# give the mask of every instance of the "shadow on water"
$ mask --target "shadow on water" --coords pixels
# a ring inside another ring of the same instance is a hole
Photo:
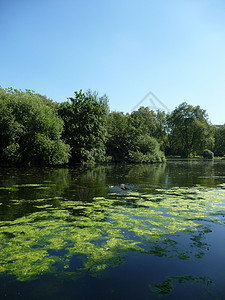
[[[72,168],[55,168],[5,169],[0,170],[0,275],[2,288],[0,292],[1,299],[73,299],[77,297],[81,299],[153,299],[158,296],[168,299],[189,299],[194,295],[199,295],[198,299],[210,299],[215,296],[219,299],[223,294],[223,280],[225,263],[223,250],[225,242],[221,234],[224,229],[225,172],[224,163],[198,162],[171,162],[159,165],[121,165],[91,166]]]

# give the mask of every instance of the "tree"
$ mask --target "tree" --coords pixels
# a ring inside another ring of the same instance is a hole
[[[150,136],[147,129],[144,118],[137,112],[133,112],[130,116],[130,114],[123,115],[125,114],[117,112],[112,112],[108,118],[108,132],[107,151],[109,155],[113,157],[113,161],[119,162],[123,161],[127,162],[140,163],[146,163],[161,162],[165,160],[164,154],[159,150],[160,146],[156,139]]]
[[[194,154],[201,154],[205,148],[212,149],[214,144],[213,129],[208,122],[207,117],[206,111],[201,109],[199,106],[194,107],[185,103],[180,104],[168,117],[169,138],[172,152],[174,154],[182,155],[184,157],[190,157]]]
[[[159,143],[162,150],[165,150],[165,148],[167,144],[167,137],[166,126],[167,128],[166,119],[166,113],[164,112],[159,111],[155,112],[147,107],[141,107],[136,111],[132,112],[130,116],[130,122],[139,132],[139,134],[146,134],[146,133],[152,137],[156,138]]]
[[[214,151],[217,156],[224,156],[225,154],[225,124],[219,127],[220,128],[215,128],[215,146]]]
[[[51,165],[67,163],[69,158],[69,153],[70,147],[62,141],[61,136],[63,128],[63,122],[58,116],[56,111],[45,103],[38,95],[29,90],[23,92],[19,90],[7,89],[6,90],[0,89],[0,160],[9,163],[32,164],[53,164]]]
[[[203,158],[206,159],[212,159],[210,160],[214,159],[214,154],[211,150],[205,149],[203,152]]]
[[[155,112],[147,107],[140,107],[137,111],[133,111],[130,115],[130,122],[135,128],[140,130],[141,133],[145,132],[146,133],[150,134],[151,136],[156,137],[156,134],[158,125]]]
[[[107,135],[106,126],[106,120],[108,112],[108,99],[106,95],[99,98],[97,93],[89,90],[84,94],[81,89],[79,92],[75,92],[75,98],[69,98],[69,101],[59,105],[58,113],[63,120],[65,125],[63,133],[63,137],[67,143],[71,146],[71,162],[75,163],[86,162],[102,162],[106,161],[105,152],[106,154],[105,145]]]
[[[107,122],[107,128],[108,136],[106,145],[107,151],[107,155],[111,156],[113,161],[115,162],[119,162],[126,161],[128,157],[129,150],[132,146],[133,138],[132,134],[131,129],[128,122],[128,115],[125,115],[121,112],[112,112],[108,115]]]

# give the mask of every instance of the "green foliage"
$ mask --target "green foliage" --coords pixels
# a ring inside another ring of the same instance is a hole
[[[203,152],[203,158],[208,159],[213,159],[214,157],[214,153],[211,151],[207,149],[206,148]]]
[[[145,135],[140,135],[137,140],[137,146],[140,151],[144,154],[147,154],[148,152],[152,153],[157,150],[159,150],[159,145],[156,139],[152,137],[147,134],[143,134]]]
[[[63,128],[63,122],[57,115],[56,110],[45,103],[46,102],[36,94],[31,91],[27,90],[24,92],[18,90],[8,89],[6,90],[0,89],[0,161],[11,163],[34,164],[62,164],[68,162],[70,148],[61,139],[61,135]]]
[[[203,110],[198,106],[194,107],[185,103],[181,103],[168,117],[168,123],[169,137],[170,149],[172,152],[172,154],[178,154],[184,157],[190,157],[194,154],[201,154],[206,147],[213,148],[214,144],[213,128],[209,124],[207,120],[207,115],[205,110]]]
[[[130,124],[136,128],[138,134],[147,134],[152,137],[156,138],[159,143],[162,150],[165,150],[165,148],[167,144],[167,135],[166,128],[167,130],[166,117],[166,113],[164,112],[159,111],[155,112],[147,107],[141,107],[136,111],[132,112],[130,116]]]
[[[223,125],[218,128],[215,128],[215,147],[214,149],[215,155],[220,156],[224,156],[225,154],[225,125]]]
[[[70,157],[70,163],[119,162],[146,163],[161,162],[165,160],[164,151],[168,155],[178,155],[186,158],[190,158],[202,155],[204,149],[213,150],[216,155],[225,155],[225,125],[217,128],[209,124],[206,112],[198,106],[194,107],[183,102],[170,115],[160,111],[155,112],[147,107],[141,107],[129,114],[125,114],[118,112],[109,112],[108,99],[106,95],[99,97],[97,93],[89,90],[85,92],[75,92],[75,96],[68,101],[60,104],[54,102],[46,97],[29,90],[25,92],[11,89],[4,90],[0,88],[0,161],[15,164],[60,164],[67,163]]]
[[[108,115],[107,122],[107,126],[108,136],[106,145],[107,149],[107,154],[113,158],[111,159],[115,162],[127,161],[128,160],[128,156],[129,150],[132,146],[133,142],[133,136],[132,127],[129,126],[128,119],[128,115],[124,115],[123,113],[117,112],[113,112]]]
[[[160,147],[159,144],[156,139],[146,134],[137,137],[135,143],[136,151],[131,151],[129,154],[130,161],[136,163],[152,163],[163,162],[165,161],[165,157],[162,151],[160,151]]]
[[[106,128],[106,119],[108,111],[108,100],[106,96],[98,98],[97,93],[92,93],[90,90],[85,93],[81,92],[75,92],[75,98],[70,98],[70,102],[62,103],[59,107],[58,112],[64,122],[64,126],[63,137],[67,143],[71,146],[72,152],[71,162],[103,162],[106,160],[105,153],[105,144],[107,135]]]
[[[108,132],[107,151],[111,157],[112,156],[114,161],[124,161],[136,163],[146,163],[161,162],[165,160],[164,154],[160,151],[160,147],[158,142],[154,137],[150,136],[150,131],[155,126],[150,127],[150,122],[145,121],[140,112],[133,112],[130,116],[129,114],[125,115],[123,113],[115,112],[111,113],[108,118]],[[148,116],[151,121],[154,120],[153,113],[147,109],[145,112],[148,112]],[[143,107],[140,111],[142,112],[144,109]],[[148,126],[144,123],[148,122]]]
[[[53,140],[52,140],[44,134],[40,133],[36,133],[35,138],[34,145],[37,150],[37,154],[36,155],[35,160],[39,162],[42,161],[43,164],[52,164],[50,165],[63,164],[67,162],[68,162],[68,158],[69,156],[68,154],[69,146],[62,141],[61,139]]]

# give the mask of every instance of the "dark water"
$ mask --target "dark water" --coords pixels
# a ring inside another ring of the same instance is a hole
[[[11,169],[1,168],[0,173],[0,299],[156,299],[225,299],[225,162],[183,162],[179,161],[160,165],[136,165],[100,166],[80,168],[47,168]]]

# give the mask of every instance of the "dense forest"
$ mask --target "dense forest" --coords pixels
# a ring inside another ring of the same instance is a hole
[[[10,88],[6,89],[0,88],[0,163],[10,165],[54,165],[82,163],[128,162],[133,163],[152,163],[165,161],[165,156],[179,156],[185,158],[189,158],[197,156],[208,158],[225,155],[225,125],[218,128],[210,124],[206,111],[198,106],[194,107],[184,102],[170,113],[151,110],[147,107],[141,107],[137,110],[130,113],[110,112],[107,95],[99,97],[97,93],[89,90],[85,92],[81,91],[74,93],[74,97],[68,98],[67,102],[58,103],[30,90],[23,91]]]

